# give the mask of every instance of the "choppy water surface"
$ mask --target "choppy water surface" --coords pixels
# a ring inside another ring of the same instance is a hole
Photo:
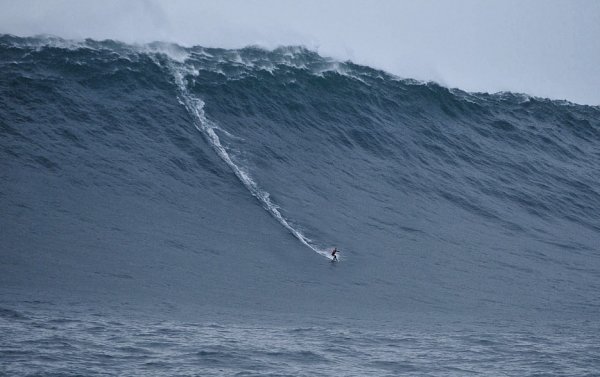
[[[427,376],[501,375],[520,376],[548,375],[587,376],[597,375],[600,346],[592,329],[565,324],[543,328],[485,324],[465,326],[458,324],[433,325],[426,329],[420,326],[373,324],[368,330],[359,324],[321,321],[319,326],[306,321],[305,326],[281,325],[256,325],[248,326],[219,323],[191,323],[146,319],[127,319],[120,316],[78,313],[74,316],[47,316],[40,313],[22,313],[2,308],[0,320],[0,370],[8,375],[197,375],[201,376],[262,375],[314,376],[346,375],[351,376],[374,375],[383,376],[404,375]]]

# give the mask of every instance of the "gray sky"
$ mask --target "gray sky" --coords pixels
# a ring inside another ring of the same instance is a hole
[[[234,48],[255,44],[270,48],[280,45],[300,44],[319,51],[323,55],[380,68],[403,77],[437,81],[444,85],[472,91],[514,91],[587,104],[600,105],[600,1],[503,0],[499,1],[462,0],[458,1],[436,1],[278,0],[253,1],[129,0],[76,1],[70,0],[0,0],[0,32],[23,36],[44,33],[69,38],[117,39],[127,42],[169,41],[187,45]]]

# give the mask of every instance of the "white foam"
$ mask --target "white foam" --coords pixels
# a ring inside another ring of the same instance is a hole
[[[171,43],[163,43],[153,42],[155,43],[140,45],[136,46],[139,52],[150,54],[153,53],[158,53],[163,54],[170,58],[170,59],[180,63],[182,63],[186,60],[191,56],[190,52],[186,49],[178,45]]]
[[[194,126],[204,135],[221,159],[229,166],[236,176],[254,197],[256,197],[266,210],[285,228],[303,244],[315,252],[325,257],[329,258],[329,253],[316,247],[311,240],[291,225],[288,221],[281,213],[278,206],[270,200],[270,194],[264,190],[260,188],[247,171],[234,162],[220,140],[215,130],[219,128],[206,117],[204,110],[204,102],[200,99],[192,95],[187,88],[184,76],[187,69],[183,67],[172,64],[171,69],[180,92],[180,101],[195,119]]]

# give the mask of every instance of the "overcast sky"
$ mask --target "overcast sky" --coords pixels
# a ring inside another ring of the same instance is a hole
[[[436,81],[444,85],[472,91],[514,91],[587,104],[600,105],[600,0],[579,1],[521,0],[484,1],[480,0],[441,1],[271,0],[265,1],[111,0],[93,1],[55,0],[0,0],[0,32],[24,36],[43,33],[69,38],[117,39],[127,42],[169,41],[187,45],[233,48],[256,44],[271,48],[281,45],[305,45],[323,55],[380,68],[402,77]]]

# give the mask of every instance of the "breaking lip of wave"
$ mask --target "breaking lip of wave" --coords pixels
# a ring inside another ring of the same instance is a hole
[[[420,80],[396,75],[386,71],[354,63],[350,60],[340,61],[330,57],[322,56],[302,45],[281,46],[271,49],[258,45],[251,45],[237,49],[210,48],[197,45],[189,46],[183,46],[173,42],[127,43],[110,39],[102,40],[86,39],[65,39],[51,34],[40,34],[29,37],[21,37],[9,34],[0,34],[0,37],[19,39],[19,46],[26,46],[38,50],[46,47],[73,50],[81,49],[100,50],[108,49],[126,59],[130,59],[136,54],[158,54],[166,56],[170,60],[183,65],[190,58],[197,59],[205,63],[216,60],[214,56],[218,55],[217,62],[237,65],[243,71],[236,74],[226,73],[217,65],[212,64],[206,65],[203,69],[226,76],[227,80],[238,80],[259,70],[271,73],[283,66],[304,70],[320,77],[329,72],[353,79],[367,85],[371,85],[370,80],[385,78],[395,81],[399,81],[412,85],[429,85],[434,84],[446,88],[456,95],[466,98],[476,99],[483,95],[492,95],[499,98],[510,97],[518,97],[523,102],[527,102],[533,99],[543,101],[548,100],[557,104],[569,106],[579,104],[566,100],[556,100],[522,93],[501,91],[495,92],[466,92],[458,88],[452,88],[433,80]],[[257,56],[249,56],[245,52],[253,50],[271,53],[268,59]],[[307,53],[314,58],[305,59]],[[355,70],[356,66],[367,70]]]
[[[329,57],[321,56],[303,46],[280,46],[273,49],[269,49],[256,45],[252,45],[239,49],[226,50],[218,48],[207,48],[200,46],[185,47],[171,42],[155,42],[139,44],[128,44],[115,40],[71,39],[65,39],[51,35],[39,35],[23,38],[5,34],[0,35],[12,38],[19,38],[19,46],[25,46],[38,50],[45,48],[55,48],[69,50],[87,49],[96,51],[109,49],[111,53],[115,53],[125,59],[132,60],[136,54],[158,54],[166,56],[171,61],[182,64],[191,57],[208,64],[203,69],[226,76],[228,80],[240,79],[258,70],[272,73],[283,66],[307,71],[316,76],[323,77],[326,73],[331,72],[356,80],[368,85],[367,78],[379,78],[383,75],[396,80],[408,80],[415,84],[425,84],[429,82],[402,78],[387,72],[376,70],[372,72],[356,72],[347,65],[353,63],[349,61],[341,62]],[[242,70],[236,74],[226,73],[221,69],[220,64],[232,64],[238,66]],[[270,53],[268,58],[245,53],[252,50]],[[219,59],[214,59],[216,53]]]
[[[296,238],[303,244],[318,254],[330,259],[329,253],[313,244],[312,240],[307,237],[300,231],[290,224],[289,222],[281,213],[278,206],[270,199],[270,194],[258,186],[249,173],[233,161],[227,150],[214,130],[217,126],[206,117],[204,110],[204,102],[200,99],[192,95],[187,88],[184,76],[185,68],[175,66],[174,62],[170,62],[168,69],[172,72],[180,94],[180,101],[194,118],[194,126],[203,134],[220,158],[228,165],[235,175],[249,192],[260,202],[265,210],[270,214],[285,228]]]
[[[39,50],[46,47],[73,50],[81,49],[100,50],[108,49],[126,59],[131,59],[133,55],[142,54],[161,54],[173,61],[182,64],[190,58],[198,59],[206,63],[218,56],[218,63],[236,64],[243,69],[241,73],[235,74],[223,72],[219,66],[209,66],[203,67],[209,71],[226,76],[228,80],[235,80],[251,74],[258,69],[271,73],[283,66],[305,70],[316,76],[322,77],[326,73],[330,72],[356,80],[366,85],[371,85],[369,80],[385,78],[395,81],[399,81],[412,85],[437,85],[446,88],[456,95],[466,98],[477,99],[482,95],[491,95],[498,98],[515,97],[520,98],[520,102],[528,102],[532,100],[547,101],[564,106],[581,105],[599,109],[599,105],[585,105],[562,99],[554,99],[516,92],[504,91],[490,91],[468,92],[456,87],[450,87],[434,80],[423,80],[400,76],[387,71],[355,63],[350,60],[340,61],[333,58],[320,55],[316,52],[302,45],[284,45],[273,48],[257,45],[249,45],[243,48],[227,49],[212,47],[205,47],[198,45],[182,45],[172,42],[127,43],[112,39],[96,40],[89,38],[72,38],[66,39],[52,34],[41,34],[25,37],[0,33],[0,38],[18,39],[18,46],[25,46]],[[271,53],[269,58],[250,56],[244,52],[254,50]],[[303,56],[307,53],[315,58],[306,60]],[[356,66],[367,70],[357,71]]]

